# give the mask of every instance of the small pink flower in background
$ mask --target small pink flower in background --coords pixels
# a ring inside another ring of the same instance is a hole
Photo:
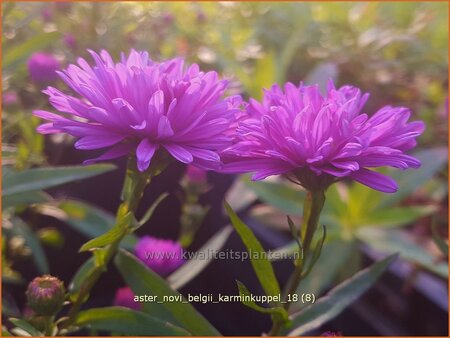
[[[46,7],[41,10],[41,16],[43,20],[43,21],[47,23],[52,21],[54,16],[54,14],[52,8],[48,7]]]
[[[58,74],[56,73],[61,67],[60,62],[51,54],[43,52],[36,52],[29,58],[28,63],[28,69],[31,79],[35,82],[41,84],[50,83],[56,81],[58,78]]]
[[[75,49],[77,45],[77,44],[75,36],[69,33],[68,33],[64,35],[63,40],[64,44],[68,47],[72,49]]]
[[[388,166],[401,169],[416,168],[420,167],[420,161],[405,153],[416,146],[416,139],[426,128],[422,121],[407,122],[411,114],[408,108],[385,106],[369,117],[361,111],[369,95],[363,94],[357,87],[345,86],[337,89],[330,80],[326,96],[322,96],[317,85],[307,86],[288,83],[284,86],[284,91],[276,84],[269,90],[265,90],[262,102],[251,99],[247,109],[247,116],[241,119],[235,133],[234,144],[220,154],[225,165],[222,172],[237,173],[254,172],[253,179],[260,180],[272,175],[287,175],[309,190],[324,189],[339,179],[350,178],[376,190],[391,193],[398,189],[397,183],[391,178],[368,168]]]
[[[16,105],[18,102],[18,96],[16,92],[14,91],[7,91],[2,94],[2,100],[3,106],[8,107],[10,107]]]
[[[141,306],[139,302],[135,302],[134,299],[135,295],[132,290],[128,287],[123,287],[118,289],[117,289],[115,294],[114,301],[114,305],[117,306],[121,306],[129,308],[135,310],[140,310]]]
[[[323,333],[322,332],[321,336],[326,337],[341,337],[342,335],[342,333],[340,331],[336,332],[331,331],[327,331]]]
[[[186,174],[185,175],[189,182],[199,184],[207,182],[207,174],[205,170],[189,165],[188,165],[186,170]]]
[[[149,236],[141,237],[135,247],[135,253],[138,258],[153,271],[164,277],[172,272],[184,263],[183,254],[183,249],[179,243],[169,240],[159,239]]]

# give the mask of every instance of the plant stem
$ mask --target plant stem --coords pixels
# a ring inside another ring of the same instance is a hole
[[[152,176],[152,172],[150,169],[145,172],[139,172],[136,168],[135,159],[131,157],[128,161],[126,174],[121,196],[123,202],[119,206],[116,217],[116,224],[119,222],[121,217],[128,212],[135,213],[139,205],[140,200],[146,187],[149,183]],[[106,269],[109,263],[117,251],[121,241],[125,237],[126,233],[125,232],[122,236],[118,237],[115,241],[105,248],[99,250],[105,250],[103,258],[101,262],[85,280],[76,299],[73,303],[68,313],[67,318],[63,323],[62,321],[61,329],[66,329],[74,323],[83,303],[85,302],[90,292],[102,274]],[[130,224],[126,224],[127,228]]]
[[[288,299],[289,295],[296,293],[303,276],[304,262],[310,255],[310,250],[311,244],[314,234],[317,229],[321,212],[323,208],[325,200],[325,193],[322,189],[317,191],[309,191],[304,203],[303,216],[303,224],[299,234],[302,240],[302,245],[304,257],[301,257],[298,262],[293,273],[289,279],[288,283],[283,293],[284,309],[289,310],[291,303]],[[284,324],[284,323],[280,321],[275,321],[268,335],[271,336],[276,336]]]

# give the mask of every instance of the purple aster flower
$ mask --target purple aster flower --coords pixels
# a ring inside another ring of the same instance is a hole
[[[140,303],[134,301],[135,294],[133,292],[129,287],[124,287],[117,289],[115,294],[114,301],[114,305],[117,306],[121,306],[129,308],[135,310],[140,310],[141,306]]]
[[[49,87],[44,91],[49,97],[50,103],[62,113],[56,114],[44,111],[35,111],[34,114],[51,122],[41,125],[37,130],[43,134],[58,133],[68,133],[80,139],[74,144],[77,149],[89,150],[112,147],[100,157],[86,162],[117,158],[132,151],[136,153],[138,168],[141,172],[147,169],[155,153],[160,149],[164,149],[179,161],[206,169],[218,168],[220,161],[219,151],[231,144],[231,138],[227,131],[237,109],[234,105],[235,99],[221,99],[228,81],[219,80],[216,72],[201,72],[196,63],[185,69],[183,60],[178,58],[159,63],[151,60],[147,52],[138,52],[133,50],[127,58],[122,54],[121,62],[115,63],[105,50],[99,54],[89,51],[95,61],[95,66],[91,67],[84,59],[78,59],[78,66],[72,64],[63,72],[58,72],[61,77],[81,98],[66,94],[55,88]]]
[[[60,64],[58,60],[51,54],[43,52],[37,52],[32,55],[28,61],[28,70],[31,78],[34,82],[39,83],[49,83],[55,81],[58,77],[57,72],[60,68]]]
[[[150,236],[141,237],[135,247],[135,253],[138,258],[153,271],[164,277],[173,271],[184,263],[183,254],[183,250],[180,243],[169,240],[158,239]]]
[[[425,125],[422,121],[408,122],[411,113],[408,108],[385,106],[370,117],[366,114],[361,114],[361,110],[368,98],[368,94],[362,95],[360,89],[350,86],[346,86],[336,89],[330,80],[326,96],[321,96],[318,85],[297,87],[291,83],[284,85],[284,91],[277,85],[265,91],[262,103],[252,99],[247,109],[247,116],[241,120],[235,132],[235,143],[223,152],[222,158],[225,163],[223,172],[255,172],[252,179],[260,180],[272,175],[284,174],[297,181],[309,190],[323,189],[336,180],[348,177],[372,188],[384,192],[395,192],[398,187],[393,179],[368,168],[387,166],[403,169],[420,167],[419,160],[404,153],[416,145],[415,138],[423,132]]]

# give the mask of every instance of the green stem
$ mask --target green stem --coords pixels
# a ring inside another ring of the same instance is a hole
[[[283,293],[284,307],[288,312],[291,304],[288,300],[289,295],[296,293],[303,276],[304,262],[310,255],[311,244],[314,234],[317,229],[319,222],[320,214],[323,208],[325,201],[325,193],[322,189],[317,191],[310,191],[304,201],[303,218],[303,224],[299,234],[302,240],[303,256],[298,261],[295,269],[289,280],[287,285]],[[274,336],[278,335],[280,329],[283,327],[284,323],[280,321],[275,321],[268,336]]]
[[[54,316],[45,316],[45,329],[44,336],[52,336],[53,334],[53,322]]]
[[[119,206],[116,217],[116,222],[119,222],[119,218],[128,212],[135,213],[138,207],[145,188],[150,182],[152,176],[152,172],[150,169],[145,172],[139,172],[136,168],[136,163],[134,158],[130,157],[128,161],[127,169],[121,197],[123,202]],[[99,266],[97,266],[84,282],[76,299],[73,303],[68,313],[67,318],[61,325],[61,330],[69,328],[75,321],[81,307],[88,297],[90,292],[102,274],[106,269],[109,263],[117,251],[121,241],[125,237],[126,232],[107,247],[100,250],[105,250],[104,258]]]

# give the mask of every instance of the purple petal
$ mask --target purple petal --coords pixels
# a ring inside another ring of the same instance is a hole
[[[152,158],[155,153],[157,146],[149,141],[148,139],[143,139],[139,144],[136,150],[137,162],[138,169],[142,172],[146,170],[149,166]]]
[[[191,153],[183,147],[175,144],[170,144],[172,145],[164,145],[165,149],[174,157],[178,160],[184,163],[188,164],[192,162],[193,161],[193,157]]]
[[[398,186],[396,182],[391,178],[377,172],[363,168],[358,171],[350,173],[350,177],[358,182],[376,190],[387,193],[394,193],[398,190]]]

